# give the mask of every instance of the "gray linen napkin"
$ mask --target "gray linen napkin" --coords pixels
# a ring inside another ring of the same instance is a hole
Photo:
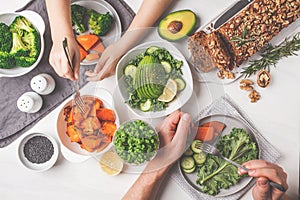
[[[280,154],[276,148],[265,139],[262,134],[258,131],[249,118],[233,101],[228,95],[224,95],[224,96],[214,101],[208,106],[201,111],[196,119],[201,119],[207,116],[218,114],[222,114],[231,116],[244,121],[251,128],[259,146],[261,159],[263,159],[270,162],[274,162],[278,160],[280,156]],[[236,200],[242,197],[255,183],[254,179],[245,187],[236,193],[228,196],[222,197],[217,198],[212,196],[207,195],[196,190],[191,186],[187,182],[183,177],[180,172],[177,162],[172,169],[170,175],[170,177],[176,181],[184,191],[188,193],[193,199],[210,200],[218,199],[223,200]]]
[[[67,98],[74,92],[73,85],[71,81],[61,78],[57,75],[49,64],[48,59],[52,44],[48,17],[45,2],[44,0],[32,0],[25,6],[17,11],[26,10],[32,10],[40,14],[44,20],[46,29],[44,34],[45,46],[44,56],[38,66],[28,74],[19,77],[9,78],[4,77],[0,78],[0,84],[1,88],[0,93],[0,147],[4,147],[8,145],[29,129]],[[56,87],[53,93],[42,97],[43,99],[43,104],[42,108],[39,112],[32,114],[23,113],[19,111],[16,104],[17,100],[24,92],[31,91],[30,84],[30,80],[36,75],[42,73],[48,73],[56,80]],[[123,31],[127,29],[131,22],[135,14],[127,4],[122,0],[107,0],[115,9],[119,16],[121,21]],[[85,70],[94,68],[92,66],[85,66],[83,71],[81,69],[81,75],[80,86],[82,87],[86,82],[84,74]]]

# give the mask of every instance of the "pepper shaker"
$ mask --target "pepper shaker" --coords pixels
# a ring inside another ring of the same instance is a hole
[[[30,85],[33,91],[34,91],[39,94],[44,95],[50,94],[55,88],[55,82],[53,78],[48,74],[45,73],[37,75],[31,79]]]
[[[17,106],[20,111],[28,113],[34,113],[40,110],[42,106],[43,102],[41,96],[34,92],[27,92],[22,95],[21,95],[17,101]]]

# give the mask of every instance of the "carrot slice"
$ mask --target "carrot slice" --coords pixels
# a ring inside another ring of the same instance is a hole
[[[213,127],[218,134],[221,133],[226,126],[224,123],[217,121],[211,121],[206,123],[200,126],[203,127]]]
[[[198,127],[197,133],[195,137],[195,139],[198,139],[205,142],[210,141],[214,138],[214,128],[212,127]]]
[[[88,54],[87,51],[85,51],[79,44],[78,46],[80,54],[80,61],[82,61],[87,55]]]
[[[86,51],[91,50],[89,49],[99,41],[99,37],[95,35],[91,34],[87,34],[85,35],[81,35],[77,36],[77,40],[80,44]]]

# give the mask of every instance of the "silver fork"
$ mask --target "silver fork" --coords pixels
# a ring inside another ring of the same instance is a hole
[[[217,148],[210,144],[206,143],[202,143],[200,147],[201,150],[202,148],[202,151],[219,157],[232,164],[246,171],[247,173],[249,170],[249,169],[227,158],[222,155]],[[269,179],[269,184],[273,187],[278,189],[279,190],[283,192],[286,192],[286,190],[282,185],[277,183],[270,180]],[[199,146],[198,147],[199,149]]]
[[[210,144],[206,143],[202,143],[200,148],[205,152],[219,157],[232,164],[248,172],[249,171],[248,168],[245,167],[225,157],[221,154],[217,148]]]
[[[79,89],[79,85],[78,80],[75,80],[74,83],[74,87],[76,92],[75,93],[74,100],[76,107],[77,105],[79,109],[82,114],[85,114],[88,110],[83,100],[80,95]],[[73,74],[75,69],[72,63],[68,47],[67,38],[64,38],[63,43],[63,48],[68,61],[69,65],[72,70]]]

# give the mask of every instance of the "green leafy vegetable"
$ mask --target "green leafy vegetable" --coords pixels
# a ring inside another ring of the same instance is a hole
[[[15,66],[26,67],[33,65],[36,61],[40,53],[41,49],[41,42],[39,33],[27,18],[23,16],[17,16],[10,25],[9,27],[1,22],[0,25],[0,68],[9,69]]]
[[[87,29],[85,24],[84,21],[85,16],[87,12],[87,9],[84,7],[77,4],[72,4],[71,7],[72,25],[76,33],[79,34],[85,32]]]
[[[155,154],[158,148],[159,144],[159,139],[157,134],[153,128],[148,125],[148,124],[141,120],[133,120],[135,121],[130,121],[120,126],[120,127],[116,132],[114,136],[114,140],[113,142],[117,153],[125,162],[137,164],[141,164],[145,162],[150,160]]]
[[[182,73],[181,68],[183,64],[183,61],[175,59],[170,53],[169,51],[164,48],[154,46],[150,46],[146,51],[139,54],[133,59],[128,62],[126,66],[133,65],[137,67],[136,73],[133,78],[130,76],[125,76],[125,81],[127,90],[129,94],[129,98],[126,102],[133,108],[139,108],[141,103],[145,103],[149,98],[151,101],[151,107],[149,111],[160,111],[165,109],[169,105],[165,102],[159,101],[156,99],[162,94],[164,86],[169,78],[173,79],[180,78],[182,79]],[[162,64],[160,63],[163,61],[169,63],[171,67],[171,72],[166,73]]]
[[[213,195],[218,194],[221,188],[227,189],[231,186],[237,184],[241,177],[237,172],[237,167],[216,156],[208,154],[206,161],[199,169],[198,174],[197,184],[201,185],[202,187],[201,191],[208,194]],[[218,143],[216,147],[220,151],[222,155],[240,164],[250,160],[257,159],[258,155],[258,149],[255,142],[252,141],[248,133],[244,129],[240,128],[233,128],[230,134],[222,137]]]
[[[297,33],[290,41],[287,37],[281,44],[274,46],[270,44],[266,45],[266,47],[262,53],[260,59],[256,60],[250,61],[251,64],[247,67],[240,73],[246,77],[250,77],[253,73],[254,74],[258,71],[265,69],[269,69],[267,70],[270,71],[270,66],[274,66],[275,67],[279,60],[285,57],[293,56],[298,54],[296,52],[300,50],[300,33]]]
[[[91,29],[95,35],[102,36],[106,34],[111,30],[114,20],[111,14],[108,12],[104,14],[99,13],[92,9],[91,8],[88,12],[89,18],[88,23]]]
[[[5,52],[9,52],[12,46],[12,32],[11,34],[9,26],[4,23],[0,23],[0,51]]]

